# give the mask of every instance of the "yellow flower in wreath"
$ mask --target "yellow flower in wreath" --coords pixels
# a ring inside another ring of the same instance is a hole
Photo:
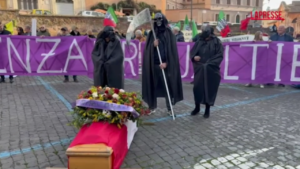
[[[113,101],[111,100],[106,101],[109,103],[113,103]]]

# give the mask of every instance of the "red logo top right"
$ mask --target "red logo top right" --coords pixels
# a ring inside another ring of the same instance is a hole
[[[281,17],[282,12],[280,11],[256,11],[253,13],[251,13],[251,20],[283,20],[281,21],[285,20],[285,19]]]

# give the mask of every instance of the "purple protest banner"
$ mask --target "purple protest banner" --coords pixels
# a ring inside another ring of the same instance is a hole
[[[271,83],[294,84],[299,84],[300,80],[300,57],[299,55],[300,43],[290,42],[259,42],[232,42],[230,43],[224,43],[224,59],[221,65],[222,78],[223,82],[228,83],[246,83],[251,82],[259,84]]]
[[[91,55],[95,41],[84,36],[80,37],[44,37],[44,38],[24,36],[0,36],[0,75],[39,75],[37,76],[46,75],[84,75],[92,77],[93,73],[93,64],[91,59]],[[124,74],[125,78],[138,78],[138,67],[135,66],[139,63],[138,52],[139,41],[132,41],[129,47],[125,47],[125,43],[123,40],[121,43],[125,54],[124,63]]]
[[[255,83],[259,84],[272,83],[295,84],[299,84],[300,80],[300,57],[299,55],[300,43],[290,42],[241,42],[229,42],[223,43],[224,51],[224,58],[221,67],[221,75],[223,83]],[[177,43],[179,58],[180,62],[181,76],[184,81],[189,81],[193,80],[193,68],[190,59],[189,53],[194,43]],[[142,49],[143,51],[145,45],[143,43]]]
[[[84,37],[63,37],[41,38],[22,36],[0,36],[0,75],[85,75],[93,78],[93,64],[91,58],[91,54],[95,41]],[[269,83],[299,84],[300,80],[300,59],[299,55],[300,43],[290,42],[229,42],[223,43],[224,49],[224,59],[221,65],[221,70],[222,82],[229,83],[247,83],[251,82],[260,84]],[[124,61],[124,74],[125,78],[130,78],[139,79],[139,61],[141,61],[145,43],[140,43],[137,41],[131,41],[128,47],[124,39],[121,43],[125,56]],[[180,65],[182,79],[186,81],[193,81],[193,70],[189,55],[190,50],[193,46],[193,43],[177,43]]]

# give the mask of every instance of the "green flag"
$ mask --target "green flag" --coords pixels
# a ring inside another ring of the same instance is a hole
[[[194,38],[198,33],[197,25],[196,25],[195,21],[192,21],[192,37]]]
[[[187,15],[186,15],[184,23],[184,28],[182,29],[186,30],[190,30],[189,20]]]
[[[180,21],[174,26],[178,27],[181,31],[181,22]]]

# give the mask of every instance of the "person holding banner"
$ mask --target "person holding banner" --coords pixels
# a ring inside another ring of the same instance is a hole
[[[0,36],[10,35],[12,34],[8,31],[4,29],[4,26],[1,22],[0,20]],[[3,75],[1,75],[0,83],[5,83],[5,76]],[[11,75],[9,76],[10,82],[11,83],[13,83],[13,76]]]
[[[120,40],[115,33],[113,27],[107,26],[98,34],[94,48],[92,52],[92,59],[94,66],[94,86],[108,87],[122,89],[124,88],[124,72],[123,68],[124,56]]]
[[[206,107],[205,111],[204,118],[209,118],[210,114],[210,107],[214,105],[220,83],[221,79],[220,72],[220,65],[223,60],[223,47],[221,41],[214,35],[210,26],[206,26],[198,40],[193,47],[190,53],[191,60],[193,64],[194,72],[194,86],[193,90],[195,103],[195,109],[191,112],[191,116],[196,115],[200,112],[200,104],[204,104]]]
[[[144,38],[141,30],[136,30],[135,33],[135,40],[138,40],[139,42],[143,42],[147,39]]]
[[[164,71],[168,87],[170,98],[171,104],[174,105],[179,101],[183,100],[183,94],[181,76],[178,53],[177,49],[177,45],[175,37],[168,25],[168,22],[164,15],[160,13],[156,13],[154,19],[154,31],[150,31],[147,37],[145,48],[143,55],[142,70],[142,96],[143,100],[147,103],[150,109],[153,113],[157,107],[157,97],[165,97],[168,113],[170,115],[172,115],[171,111],[171,107],[169,103],[168,95],[166,86],[163,75],[162,70]],[[155,32],[157,38],[155,41],[153,34]],[[160,57],[162,61],[160,64]],[[159,54],[157,48],[157,46],[159,50]]]
[[[255,42],[263,41],[263,33],[261,31],[257,31],[255,34],[254,41]],[[251,87],[252,85],[253,84],[249,83],[244,86],[248,87]],[[264,85],[262,84],[261,83],[260,88],[264,88]]]
[[[69,33],[69,32],[67,27],[63,27],[61,28],[61,32],[60,36],[71,36]],[[69,75],[64,75],[64,81],[62,82],[66,83],[69,82]],[[76,75],[73,75],[73,81],[77,83],[78,82],[77,77]]]
[[[286,29],[284,25],[280,25],[278,28],[276,33],[271,36],[269,41],[271,42],[272,41],[278,41],[293,42],[293,37],[289,35],[286,33]],[[280,84],[277,86],[281,87],[285,87],[285,85],[284,84]],[[274,84],[270,83],[266,85],[271,86]]]
[[[176,41],[179,42],[185,42],[184,36],[182,32],[181,32],[179,27],[175,26],[173,29],[173,32],[176,38]]]

